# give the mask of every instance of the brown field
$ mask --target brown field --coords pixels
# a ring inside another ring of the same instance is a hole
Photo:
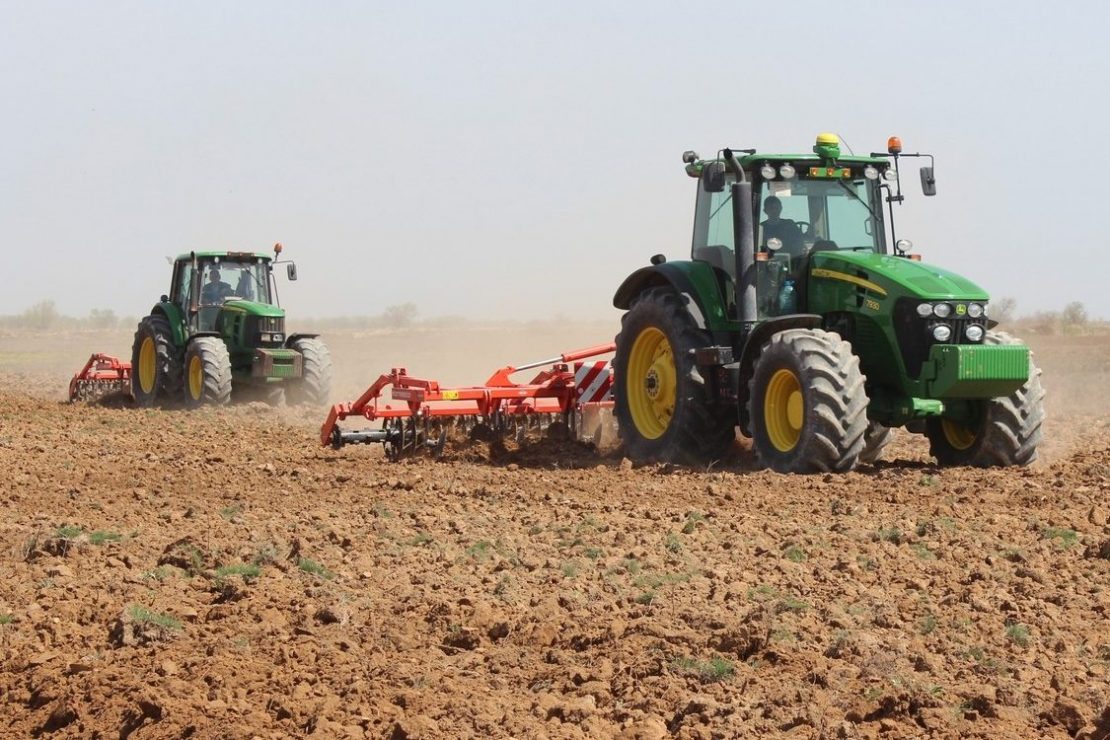
[[[740,444],[733,461],[708,471],[661,466],[632,467],[615,452],[599,454],[571,444],[523,448],[491,459],[483,450],[390,465],[378,448],[322,449],[315,443],[322,410],[241,405],[192,413],[63,403],[67,380],[93,350],[130,356],[129,332],[0,338],[0,736],[261,738],[618,737],[868,737],[1110,737],[1110,336],[1028,337],[1044,373],[1049,415],[1041,461],[1021,470],[937,469],[922,438],[901,433],[881,464],[838,476],[784,476],[756,470]],[[327,336],[337,368],[336,400],[350,400],[378,374],[396,365],[449,383],[480,383],[492,369],[611,339],[614,325],[541,324]]]

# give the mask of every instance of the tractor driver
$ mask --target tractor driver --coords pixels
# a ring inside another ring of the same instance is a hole
[[[761,223],[763,237],[762,242],[764,249],[769,239],[776,238],[782,242],[782,251],[794,257],[802,256],[805,250],[802,232],[800,228],[793,220],[781,218],[782,204],[779,197],[771,195],[764,202],[764,212],[767,216],[766,220]]]
[[[233,295],[232,287],[227,283],[221,281],[221,275],[219,269],[213,268],[209,274],[209,280],[203,287],[201,294],[201,305],[221,305],[226,297]]]

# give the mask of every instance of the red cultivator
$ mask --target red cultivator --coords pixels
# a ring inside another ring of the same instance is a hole
[[[107,395],[115,393],[130,393],[131,364],[113,356],[101,353],[92,355],[81,371],[74,375],[69,386],[69,398],[70,402],[79,400],[86,401],[96,400]]]
[[[442,451],[449,426],[456,425],[468,429],[483,427],[495,433],[523,433],[530,428],[540,428],[558,419],[573,430],[578,428],[582,414],[613,407],[611,394],[612,372],[607,361],[581,362],[613,351],[616,345],[609,343],[565,353],[556,358],[498,369],[482,386],[443,388],[438,382],[409,376],[404,368],[395,368],[388,374],[382,374],[356,402],[334,405],[320,432],[321,444],[338,449],[349,443],[382,443],[390,460],[424,448],[436,453]],[[342,431],[337,424],[349,416],[362,416],[371,422],[382,421],[379,429]],[[517,372],[550,365],[526,384],[511,382],[510,377]],[[398,404],[385,403],[381,395],[388,386],[392,386],[391,398]]]

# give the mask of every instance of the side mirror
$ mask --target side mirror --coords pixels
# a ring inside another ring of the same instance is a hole
[[[287,274],[288,280],[293,281],[297,280],[297,272],[295,263],[291,262],[287,266]]]
[[[923,194],[926,196],[934,196],[936,193],[936,183],[932,166],[920,167],[920,176]]]
[[[718,192],[722,192],[725,188],[725,167],[724,163],[718,162],[711,162],[704,165],[701,175],[701,184],[703,191],[711,193]]]

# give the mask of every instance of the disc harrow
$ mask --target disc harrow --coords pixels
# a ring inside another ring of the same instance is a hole
[[[131,364],[116,357],[101,353],[92,355],[83,368],[71,380],[69,387],[69,401],[94,401],[115,393],[126,394],[130,393],[131,372]]]
[[[612,408],[612,372],[608,360],[584,361],[614,352],[614,342],[567,352],[550,359],[497,369],[482,386],[444,387],[438,381],[412,377],[405,368],[394,368],[387,374],[382,374],[355,402],[334,404],[320,432],[320,444],[338,449],[350,444],[382,444],[390,461],[423,451],[440,456],[449,437],[461,433],[472,439],[492,439],[512,436],[521,443],[529,432],[549,430],[554,424],[562,423],[571,435],[577,434],[583,412]],[[356,415],[381,425],[377,428],[342,430],[338,423]],[[527,383],[515,383],[511,378],[514,373],[545,367]],[[383,396],[390,389],[389,400]]]

